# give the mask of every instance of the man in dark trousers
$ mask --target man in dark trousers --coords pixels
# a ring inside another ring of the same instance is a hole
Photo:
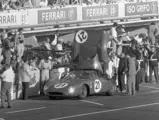
[[[144,47],[143,53],[144,63],[143,61],[145,73],[145,78],[144,78],[146,83],[150,82],[149,81],[149,68],[148,70],[149,62],[149,54],[148,50]],[[143,42],[144,46],[149,44],[148,39],[148,37],[145,37],[143,40]]]
[[[136,86],[136,91],[139,91],[139,83],[143,82],[141,81],[144,80],[143,75],[144,77],[143,70],[144,67],[143,62],[143,53],[142,48],[139,48],[138,46],[136,53],[136,59],[138,63],[139,67],[139,71],[137,72],[136,79],[136,83],[135,88]]]
[[[154,47],[153,46],[151,50],[149,50],[149,80],[151,84],[152,82],[152,74],[154,70],[154,73],[157,85],[159,83],[158,70],[158,64],[159,58],[159,54],[158,50]]]
[[[126,91],[125,82],[125,77],[127,69],[127,58],[126,58],[124,53],[122,53],[120,57],[119,65],[118,72],[118,78],[119,88],[121,92],[125,92]]]
[[[13,36],[13,35],[10,31],[8,34],[8,38],[5,39],[3,43],[4,51],[4,63],[10,65],[11,57],[11,43],[10,42]]]

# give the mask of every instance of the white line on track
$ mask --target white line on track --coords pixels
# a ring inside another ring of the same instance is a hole
[[[159,90],[159,88],[148,86],[141,85],[139,86],[144,87],[154,89]]]
[[[137,108],[145,107],[155,105],[159,105],[159,101],[158,103],[153,103],[141,105],[135,106],[133,106],[121,108],[108,110],[95,112],[88,113],[80,114],[69,116],[56,118],[50,119],[48,120],[62,120],[66,119],[79,117],[91,115],[99,114],[103,113],[107,113],[112,112],[125,110]]]
[[[32,111],[36,110],[45,109],[47,107],[40,107],[38,108],[34,108],[30,109],[20,110],[16,111],[6,112],[8,114],[18,113],[23,112]]]
[[[80,101],[93,104],[102,106],[104,105],[96,102],[95,102],[84,100],[80,100]]]
[[[157,91],[152,91],[149,93],[158,93],[159,91],[159,90],[155,90]]]

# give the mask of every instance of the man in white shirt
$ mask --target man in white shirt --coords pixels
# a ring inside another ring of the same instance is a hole
[[[40,71],[41,69],[41,77],[40,90],[42,96],[44,93],[43,89],[45,84],[47,81],[47,79],[48,81],[50,76],[49,72],[50,74],[49,70],[50,71],[52,67],[51,62],[49,58],[50,57],[46,57],[46,58],[41,60],[39,66]]]
[[[112,52],[109,54],[110,60],[108,64],[108,70],[107,68],[106,72],[109,78],[113,78],[115,74],[115,70],[114,72],[115,68],[114,70],[115,66],[114,60],[115,58],[115,53]]]
[[[116,30],[118,26],[119,25],[115,22],[114,24],[113,22],[113,26],[110,31],[110,35],[111,37],[110,38],[112,41],[113,52],[117,53],[116,52],[118,42],[119,44],[118,38],[117,40],[118,35]]]
[[[5,65],[5,70],[2,74],[1,76],[2,80],[2,84],[1,99],[1,107],[4,108],[5,106],[5,101],[7,95],[8,108],[11,108],[11,90],[12,84],[14,81],[15,75],[11,66],[9,65]]]
[[[114,66],[113,61],[109,61],[108,66],[108,70],[107,68],[106,72],[109,78],[112,78],[113,76],[113,68]]]

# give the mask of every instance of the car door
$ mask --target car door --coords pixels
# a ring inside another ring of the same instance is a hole
[[[104,75],[103,75],[99,77],[101,78],[99,79],[102,79],[102,83],[103,87],[102,88],[102,92],[107,92],[112,86],[112,82],[111,81],[113,80]]]
[[[97,71],[93,71],[90,73],[90,77],[92,81],[91,80],[92,84],[92,91],[95,95],[96,94],[103,92],[103,86],[104,88],[103,84],[104,80],[99,77],[96,72]]]

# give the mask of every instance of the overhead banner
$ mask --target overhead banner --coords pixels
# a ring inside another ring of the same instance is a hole
[[[157,14],[158,12],[158,1],[155,1],[151,2],[145,2],[135,3],[131,3],[125,4],[125,16],[131,16],[138,15],[153,14]]]
[[[82,18],[83,20],[94,19],[105,18],[118,17],[118,4],[114,4],[110,5],[105,5],[91,6],[82,7]]]
[[[12,12],[7,13],[9,12],[1,12],[0,17],[0,27],[7,26],[13,26],[27,24],[27,11],[10,11]]]
[[[48,23],[63,22],[69,21],[73,21],[77,20],[77,7],[68,7],[68,8],[52,9],[38,10],[38,24]]]

